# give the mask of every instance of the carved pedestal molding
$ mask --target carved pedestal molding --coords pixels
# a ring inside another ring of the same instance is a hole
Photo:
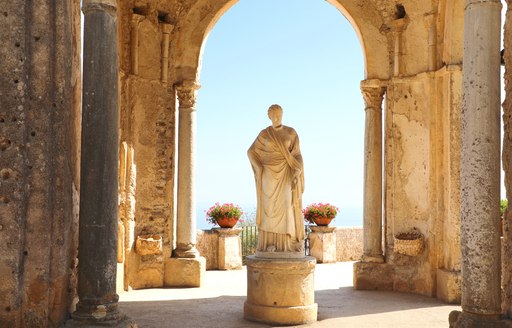
[[[504,327],[509,325],[506,320],[501,320],[501,279],[500,214],[499,210],[500,192],[500,22],[501,4],[499,0],[467,0],[464,15],[464,55],[463,76],[461,130],[461,238],[462,260],[462,313],[457,311],[450,314],[450,327]]]
[[[196,101],[196,93],[200,86],[194,81],[185,81],[180,84],[176,85],[176,89],[179,103],[178,150],[177,214],[177,243],[176,248],[173,253],[173,257],[184,258],[195,258],[200,255],[196,248],[196,224],[195,220],[196,216],[195,207],[195,157],[196,111],[195,107]]]
[[[85,33],[83,59],[84,64],[83,75],[83,95],[80,192],[79,235],[78,291],[79,301],[70,321],[66,325],[70,326],[99,325],[131,327],[135,324],[118,311],[118,296],[116,292],[117,236],[118,224],[117,219],[118,189],[118,82],[117,17],[115,0],[84,0],[83,6]]]
[[[363,225],[364,229],[363,236],[363,251],[362,262],[375,262],[380,263],[384,261],[382,249],[382,104],[385,88],[380,80],[363,80],[361,83],[361,89],[365,103],[365,134],[364,145],[365,153],[364,162],[364,186]]]

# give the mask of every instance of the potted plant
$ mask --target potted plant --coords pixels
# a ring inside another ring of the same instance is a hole
[[[220,204],[217,201],[206,213],[206,220],[212,224],[216,224],[223,228],[230,228],[234,227],[242,215],[243,213],[240,207],[232,203],[228,203]]]
[[[314,223],[319,226],[325,226],[329,225],[331,221],[335,218],[339,210],[337,207],[328,203],[314,203],[309,205],[303,209],[304,220],[310,223]]]

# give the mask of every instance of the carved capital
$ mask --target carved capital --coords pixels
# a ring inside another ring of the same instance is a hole
[[[387,88],[380,83],[373,80],[363,80],[361,83],[361,91],[364,99],[365,105],[365,110],[368,109],[381,110],[383,98],[384,94]]]
[[[166,23],[162,23],[161,25],[161,29],[163,34],[169,34],[173,31],[174,27],[173,25]]]
[[[194,108],[196,102],[197,90],[201,87],[196,81],[187,80],[175,85],[177,93],[180,109],[185,108]]]

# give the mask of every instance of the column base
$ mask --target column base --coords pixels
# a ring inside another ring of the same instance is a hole
[[[247,299],[244,305],[244,319],[278,325],[297,325],[315,322],[317,318],[318,306],[314,301],[314,272],[316,260],[310,256],[300,259],[264,259],[253,256],[247,256]]]
[[[452,328],[512,328],[512,320],[508,319],[504,319],[499,316],[501,315],[486,315],[476,314],[462,311],[452,311],[449,315],[449,327]]]
[[[355,262],[353,268],[353,285],[355,289],[360,290],[393,290],[393,268],[389,265],[385,263],[377,263]]]
[[[260,322],[272,325],[301,325],[316,322],[317,318],[318,307],[317,303],[308,306],[286,307],[278,307],[272,306],[256,305],[245,302],[244,305],[244,318],[251,321]]]
[[[444,269],[437,269],[437,280],[436,297],[441,300],[448,303],[455,304],[460,304],[461,300],[461,271],[451,271]]]
[[[369,255],[363,254],[361,258],[361,262],[370,263],[384,263],[384,256],[382,255]]]
[[[109,327],[116,328],[138,328],[138,327],[135,321],[124,315],[123,314],[119,320],[102,321],[88,320],[82,320],[70,319],[64,324],[63,328],[73,328],[77,327],[82,328]]]
[[[165,260],[164,267],[164,287],[201,287],[205,279],[206,263],[206,259],[203,257],[198,257],[196,258],[169,258]]]

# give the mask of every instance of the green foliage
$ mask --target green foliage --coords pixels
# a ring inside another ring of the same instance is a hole
[[[501,216],[503,216],[508,206],[508,200],[506,199],[502,199],[500,202],[500,210]]]

